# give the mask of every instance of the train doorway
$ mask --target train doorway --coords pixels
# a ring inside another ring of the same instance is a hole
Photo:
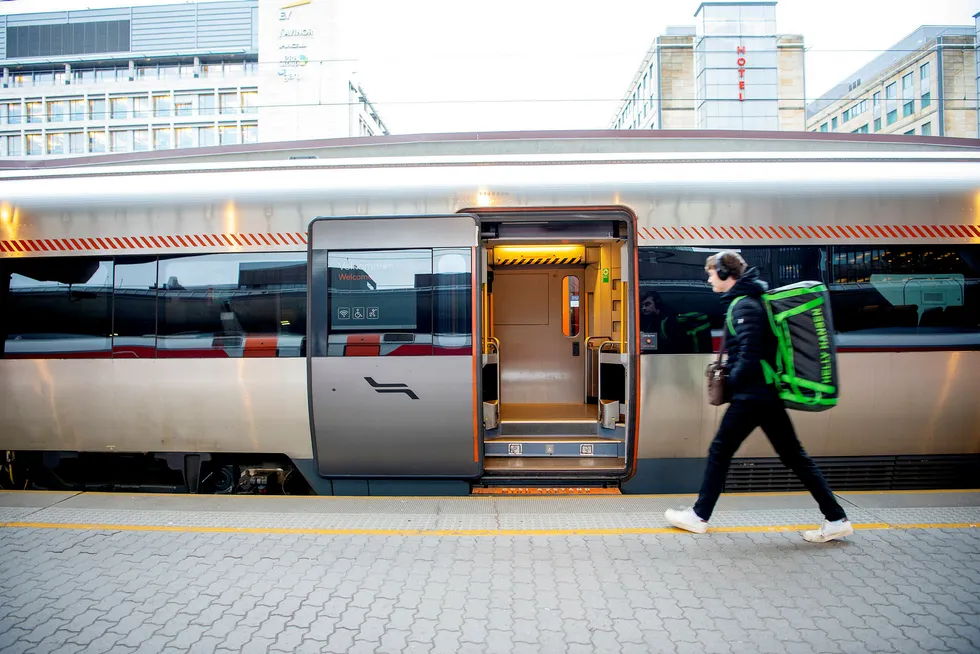
[[[485,441],[484,482],[505,484],[520,480],[548,482],[567,480],[613,484],[627,472],[634,423],[635,377],[631,354],[635,348],[632,287],[629,280],[635,246],[630,222],[606,215],[516,212],[481,214],[481,247],[486,270],[482,292],[484,322],[483,375]]]

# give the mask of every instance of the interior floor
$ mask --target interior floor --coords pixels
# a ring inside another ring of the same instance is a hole
[[[552,420],[565,422],[590,420],[595,422],[598,418],[598,410],[596,405],[583,404],[531,403],[526,404],[502,403],[500,409],[500,420],[505,421],[545,421]]]
[[[626,462],[624,457],[606,458],[586,458],[564,457],[530,458],[512,457],[492,458],[488,457],[484,461],[484,468],[487,474],[535,470],[573,471],[577,470],[618,471],[625,469]]]

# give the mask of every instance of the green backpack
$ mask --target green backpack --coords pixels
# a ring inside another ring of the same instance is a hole
[[[814,412],[824,411],[837,405],[839,394],[838,367],[829,293],[825,284],[819,282],[805,281],[771,290],[761,296],[776,343],[775,369],[765,359],[762,364],[767,383],[773,384],[777,389],[786,408]],[[726,320],[729,333],[735,333],[732,321],[732,309],[742,296],[734,299],[729,307]]]

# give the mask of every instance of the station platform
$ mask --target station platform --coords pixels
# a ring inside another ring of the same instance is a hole
[[[707,535],[694,535],[668,527],[663,510],[692,504],[694,496],[592,495],[575,496],[359,497],[223,496],[50,492],[0,492],[0,652],[617,652],[980,652],[980,491],[840,492],[839,498],[856,530],[848,540],[823,544],[805,543],[798,532],[816,526],[822,517],[806,493],[722,495]]]

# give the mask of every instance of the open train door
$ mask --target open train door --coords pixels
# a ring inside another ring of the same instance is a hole
[[[481,321],[478,297],[480,270],[478,218],[467,214],[449,215],[315,218],[310,225],[308,304],[308,375],[311,427],[318,470],[323,477],[390,478],[472,478],[482,473],[483,449],[480,396]]]

